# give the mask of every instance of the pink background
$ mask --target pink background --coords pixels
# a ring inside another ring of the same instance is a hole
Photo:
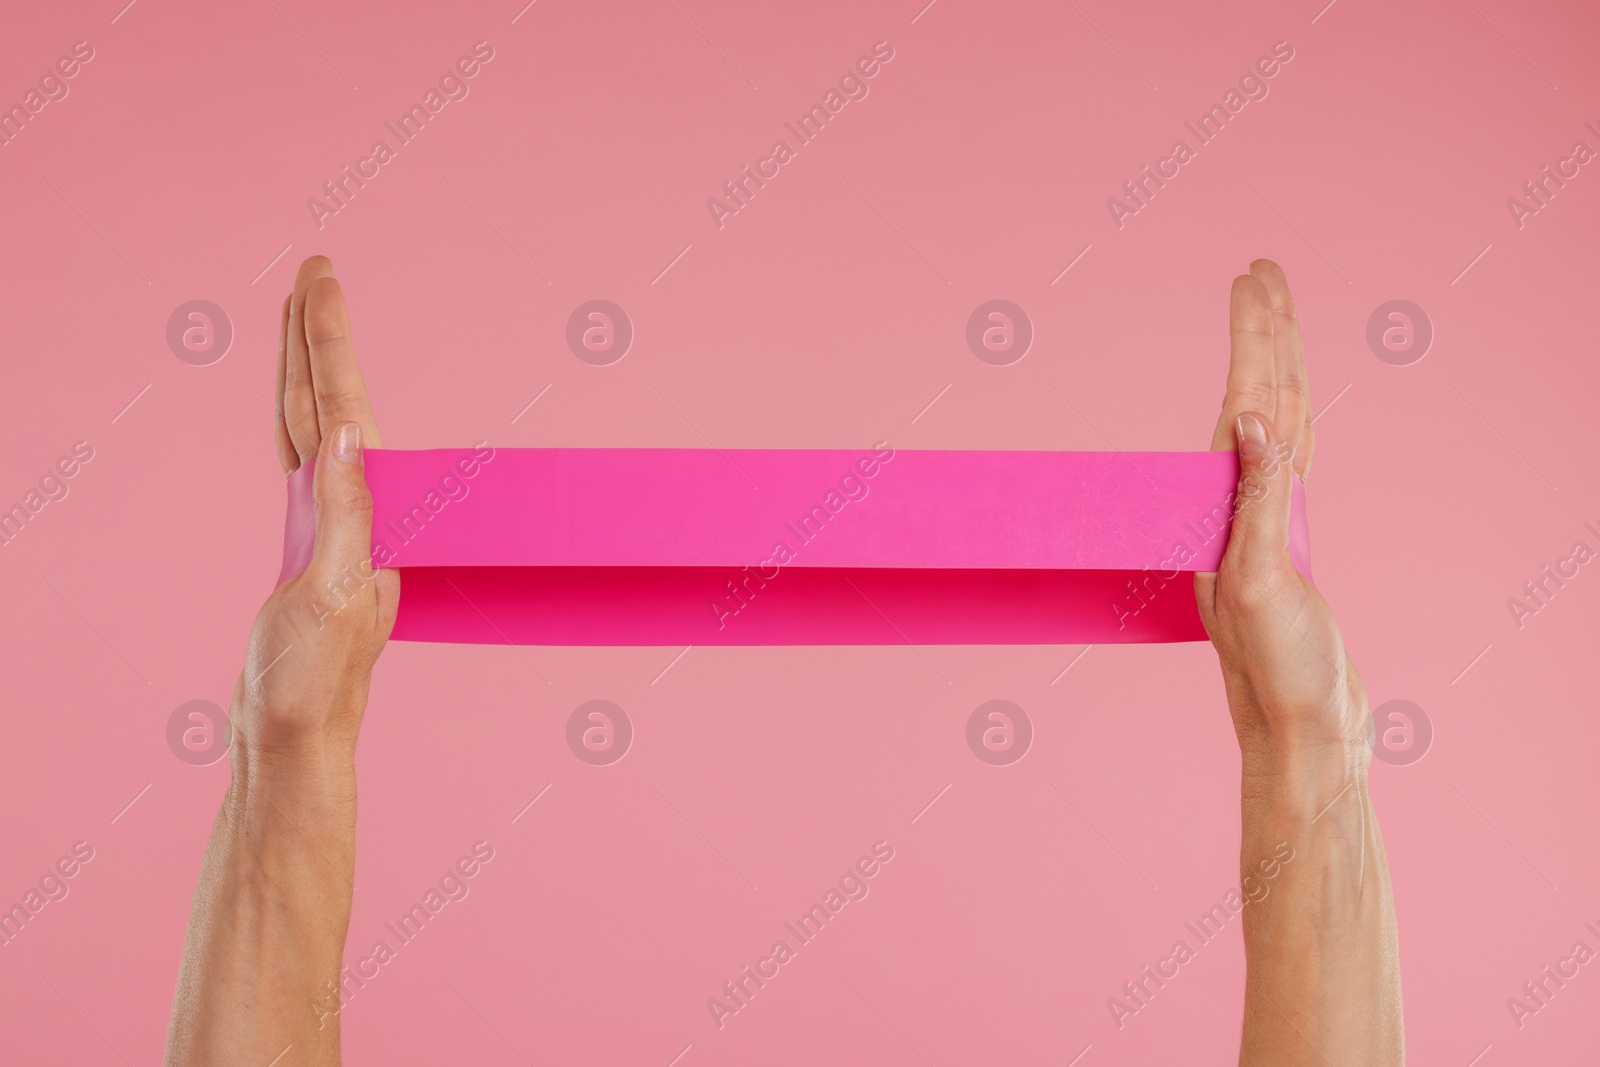
[[[1591,964],[1519,1032],[1504,1003],[1600,920],[1593,650],[1600,577],[1586,568],[1519,632],[1505,602],[1600,520],[1594,450],[1597,177],[1589,166],[1519,230],[1505,201],[1600,122],[1599,13],[1575,2],[1115,4],[734,4],[711,2],[348,5],[112,2],[22,5],[0,33],[0,102],[16,101],[78,39],[96,56],[0,155],[5,227],[0,502],[15,502],[78,440],[96,456],[0,555],[6,739],[0,747],[0,902],[9,907],[78,839],[96,855],[0,954],[0,1045],[8,1062],[158,1062],[196,869],[228,768],[180,763],[164,740],[168,716],[185,700],[227,701],[255,611],[277,571],[284,495],[269,436],[278,308],[301,256],[329,253],[349,296],[372,395],[389,445],[764,447],[1173,450],[1206,446],[1223,386],[1228,280],[1257,255],[1283,263],[1299,298],[1321,420],[1311,503],[1318,573],[1375,699],[1416,701],[1436,730],[1424,760],[1371,771],[1398,898],[1409,1042],[1415,1063],[1546,1064],[1592,1057],[1600,978]],[[496,857],[344,1010],[349,1062],[676,1063],[1232,1063],[1243,980],[1237,921],[1119,1032],[1105,1002],[1237,881],[1237,752],[1207,646],[862,648],[527,649],[406,645],[381,661],[360,751],[362,806],[352,959],[479,839]],[[878,839],[896,850],[871,887],[719,1032],[705,1004]],[[704,204],[879,39],[896,49],[869,89],[719,231]],[[1105,203],[1281,39],[1296,51],[1269,89],[1119,231]],[[480,39],[495,59],[320,232],[304,203]],[[1021,304],[1037,330],[1030,354],[1008,368],[979,362],[963,338],[971,310],[996,296]],[[1432,351],[1411,367],[1380,363],[1364,339],[1369,314],[1396,297],[1420,303],[1437,329]],[[596,368],[566,349],[566,317],[593,297],[620,303],[638,332],[626,359]],[[567,716],[591,698],[624,707],[637,735],[621,763],[587,766],[566,747]],[[167,316],[197,297],[225,308],[237,337],[220,363],[190,367],[166,347]],[[964,740],[972,709],[999,697],[1027,709],[1034,748],[1011,767],[980,763]]]

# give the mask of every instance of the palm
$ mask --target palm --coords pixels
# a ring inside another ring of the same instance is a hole
[[[1260,259],[1251,265],[1251,274],[1234,280],[1230,307],[1231,361],[1223,407],[1212,441],[1213,450],[1234,450],[1240,417],[1264,423],[1272,441],[1267,458],[1240,464],[1245,471],[1229,549],[1217,572],[1196,575],[1196,596],[1202,620],[1219,654],[1238,730],[1290,730],[1307,739],[1332,742],[1350,739],[1365,728],[1365,701],[1360,679],[1348,657],[1330,606],[1311,582],[1295,570],[1289,554],[1288,525],[1292,479],[1308,475],[1314,446],[1303,350],[1292,295],[1280,267]]]
[[[318,529],[311,564],[305,573],[289,578],[270,595],[253,625],[247,662],[238,682],[243,719],[238,725],[251,741],[270,745],[275,740],[331,731],[353,745],[365,702],[370,671],[395,620],[400,580],[395,570],[375,571],[370,566],[370,535],[362,521],[324,522],[325,503],[333,499],[342,505],[334,510],[347,519],[371,508],[364,480],[333,464],[317,465]],[[343,294],[325,257],[313,257],[302,263],[293,292],[283,306],[279,349],[275,438],[281,466],[287,476],[316,459],[326,436],[347,423],[359,426],[362,447],[381,447],[381,441],[356,361]]]

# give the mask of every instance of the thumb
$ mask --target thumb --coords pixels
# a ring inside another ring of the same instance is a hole
[[[314,494],[316,517],[315,539],[308,575],[319,588],[331,580],[337,586],[369,574],[371,550],[372,497],[365,478],[362,430],[356,422],[345,422],[335,427],[320,443],[314,476]]]
[[[1292,448],[1275,437],[1270,419],[1249,411],[1237,417],[1234,428],[1239,459],[1240,473],[1230,537],[1221,568],[1223,574],[1231,573],[1261,585],[1292,566],[1289,553],[1289,534],[1292,494]]]

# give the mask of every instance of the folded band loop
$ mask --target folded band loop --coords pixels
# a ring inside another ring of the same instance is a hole
[[[367,450],[366,475],[374,497],[372,564],[405,570],[395,639],[558,645],[1096,643],[1204,640],[1188,573],[1216,570],[1227,542],[1238,478],[1237,456],[1229,452],[1139,453],[897,451],[882,443],[868,450],[497,449]],[[310,467],[292,476],[282,580],[306,568],[314,535]],[[1294,484],[1290,558],[1301,572],[1310,573],[1303,486]]]

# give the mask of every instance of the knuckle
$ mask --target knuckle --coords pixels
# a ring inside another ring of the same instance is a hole
[[[1251,616],[1263,608],[1259,595],[1252,590],[1248,583],[1236,578],[1219,580],[1216,592],[1216,605],[1219,615],[1225,618],[1238,619]]]
[[[1268,383],[1249,382],[1227,388],[1223,408],[1234,415],[1250,411],[1260,412],[1264,414],[1272,410],[1275,400],[1274,388]]]
[[[348,639],[358,638],[367,628],[364,623],[371,615],[368,605],[373,598],[371,581],[363,577],[358,566],[347,564],[340,567],[322,566],[308,573],[294,600],[286,603],[286,607],[296,612],[298,618],[311,632],[330,632]]]
[[[341,527],[352,522],[370,522],[375,507],[371,491],[363,484],[348,484],[341,480],[339,485],[327,487],[317,498],[315,508],[318,526]]]
[[[308,343],[313,349],[351,341],[350,333],[341,317],[326,309],[318,309],[307,314],[306,333]]]
[[[351,415],[363,411],[367,402],[365,394],[358,390],[346,387],[323,388],[316,397],[319,410],[329,415],[331,421],[356,421]]]
[[[1231,617],[1255,619],[1277,618],[1281,615],[1277,603],[1281,598],[1279,585],[1271,571],[1246,562],[1243,566],[1225,568],[1219,575],[1217,590],[1217,602],[1219,611]]]
[[[1281,368],[1277,372],[1278,386],[1279,392],[1287,392],[1300,393],[1304,392],[1307,384],[1306,377],[1297,369]]]
[[[303,573],[285,586],[282,591],[279,606],[283,613],[292,618],[302,616],[310,610],[314,595],[314,588]]]
[[[350,514],[367,517],[371,515],[374,509],[374,500],[370,489],[362,484],[349,488],[344,503],[345,510]]]

